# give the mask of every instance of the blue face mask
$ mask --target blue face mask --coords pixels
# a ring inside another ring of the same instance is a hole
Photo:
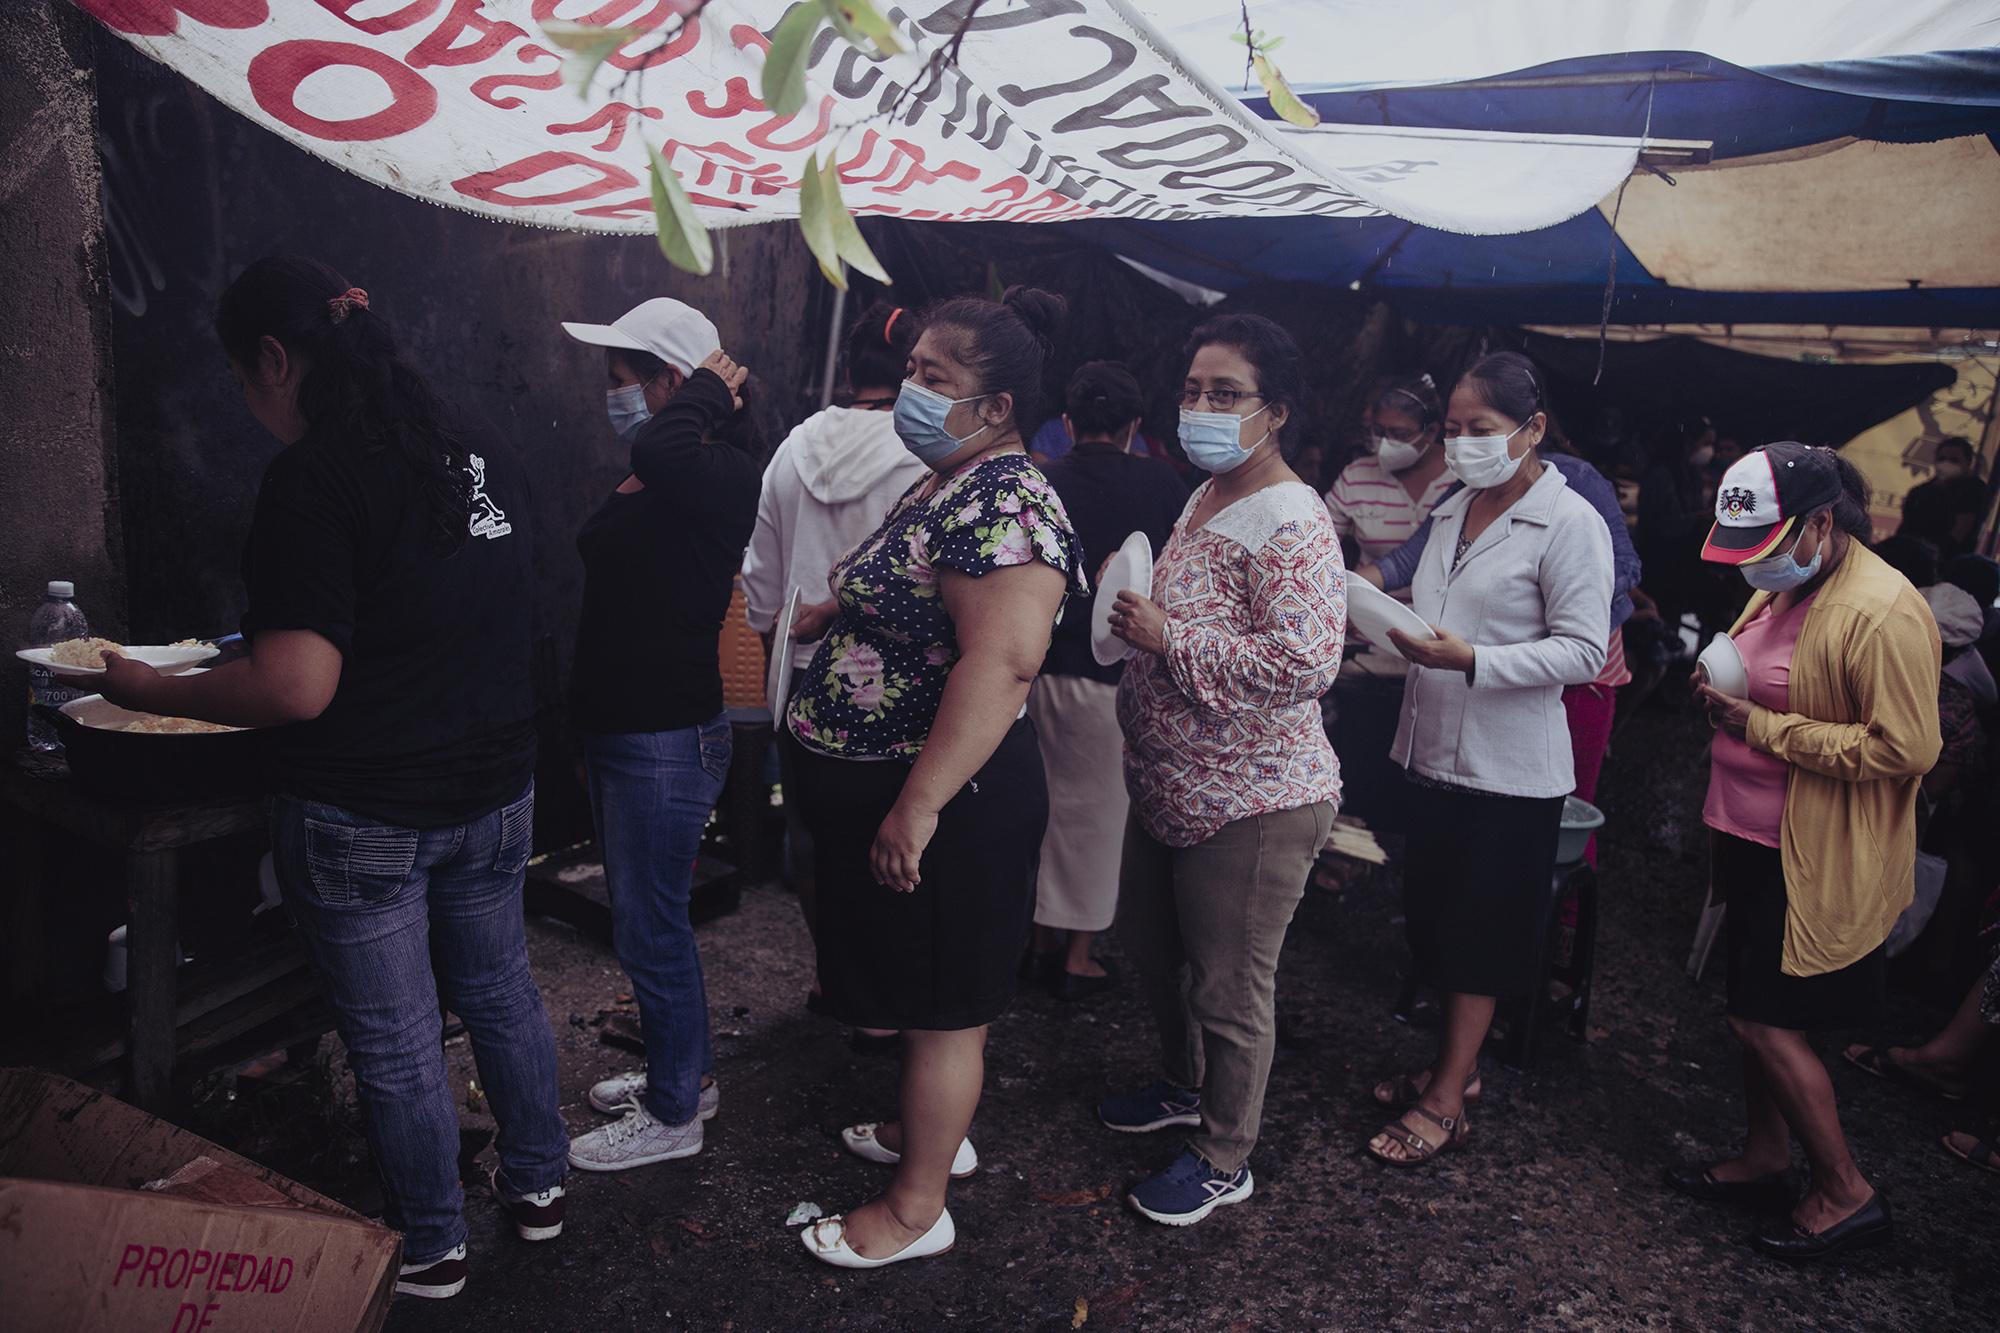
[[[894,427],[906,449],[926,465],[935,466],[993,427],[988,423],[965,437],[954,437],[944,427],[951,410],[960,403],[976,401],[981,395],[960,399],[951,399],[913,381],[905,381],[901,386],[893,413]]]
[[[633,440],[642,426],[651,418],[652,413],[645,399],[643,384],[634,384],[607,391],[607,413],[614,431],[627,442]]]
[[[1242,465],[1270,436],[1269,430],[1247,447],[1241,441],[1242,425],[1268,410],[1268,405],[1245,417],[1240,417],[1232,413],[1181,410],[1177,435],[1189,460],[1194,466],[1215,475],[1226,473]]]
[[[1769,558],[1740,566],[1740,573],[1752,588],[1762,591],[1780,593],[1800,587],[1814,578],[1821,567],[1824,550],[1822,545],[1808,564],[1801,566],[1796,562],[1793,551],[1788,551]]]

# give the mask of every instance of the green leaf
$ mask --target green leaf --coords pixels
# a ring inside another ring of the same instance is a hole
[[[802,109],[806,100],[805,72],[813,38],[827,14],[819,5],[800,2],[783,18],[774,33],[765,60],[761,83],[761,99],[768,110],[777,116],[790,116]]]
[[[1320,122],[1320,117],[1316,110],[1302,101],[1290,87],[1276,66],[1265,55],[1259,54],[1253,58],[1253,66],[1257,78],[1269,98],[1272,108],[1280,118],[1291,124],[1306,128],[1317,126]]]
[[[819,168],[817,157],[809,158],[802,172],[800,187],[800,228],[826,279],[838,289],[846,290],[847,284],[841,261],[833,216],[834,210],[840,207],[836,198],[828,199],[826,177]]]
[[[892,280],[860,233],[856,220],[844,203],[840,193],[836,155],[830,152],[823,171],[822,197],[831,212],[836,253],[847,265],[886,285]]]
[[[581,95],[586,95],[601,65],[623,45],[645,34],[638,28],[604,28],[563,21],[552,21],[541,26],[543,34],[554,44],[568,53],[562,69],[564,81],[575,86]]]
[[[1241,31],[1230,34],[1229,40],[1236,44],[1243,45],[1247,45],[1250,39]]]
[[[649,141],[646,146],[652,169],[651,192],[658,239],[663,254],[674,266],[699,275],[710,274],[714,258],[712,241],[672,166]]]
[[[871,44],[875,58],[885,58],[899,53],[904,49],[896,37],[893,24],[877,10],[871,0],[821,0],[830,19],[843,36],[859,49],[863,46],[863,38]]]

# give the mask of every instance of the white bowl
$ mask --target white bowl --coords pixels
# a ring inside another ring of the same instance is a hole
[[[1704,672],[1710,685],[1720,693],[1736,698],[1747,698],[1749,685],[1747,670],[1739,651],[1727,633],[1718,633],[1697,658],[1697,664]]]

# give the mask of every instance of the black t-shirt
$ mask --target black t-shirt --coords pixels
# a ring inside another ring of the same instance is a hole
[[[343,655],[340,681],[332,702],[318,718],[273,731],[276,790],[405,827],[440,827],[467,821],[512,801],[531,779],[536,753],[530,659],[532,570],[528,487],[511,451],[482,431],[469,439],[474,492],[468,537],[451,555],[437,551],[420,480],[399,454],[313,433],[278,454],[264,474],[243,562],[250,603],[243,631],[311,630],[331,641]]]
[[[699,368],[664,408],[642,427],[632,449],[632,469],[644,489],[609,496],[578,534],[585,578],[571,688],[571,723],[583,732],[609,734],[666,731],[701,725],[724,710],[718,641],[745,549],[753,532],[761,486],[760,460],[730,445],[705,439],[733,410],[731,394],[717,375]]]
[[[1062,501],[1084,553],[1084,571],[1095,588],[1103,563],[1136,531],[1145,532],[1157,556],[1185,506],[1190,492],[1170,466],[1159,460],[1131,455],[1107,443],[1078,444],[1072,451],[1043,469]],[[1089,607],[1073,606],[1056,629],[1043,669],[1044,673],[1077,676],[1109,684],[1119,681],[1123,664],[1104,667],[1097,662],[1091,650]]]

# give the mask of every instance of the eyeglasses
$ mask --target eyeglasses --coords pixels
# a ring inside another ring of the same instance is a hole
[[[1211,407],[1220,412],[1231,412],[1239,401],[1252,398],[1264,398],[1262,394],[1250,391],[1243,391],[1225,387],[1204,390],[1194,385],[1185,385],[1181,391],[1179,401],[1183,408],[1194,408],[1205,398]]]

